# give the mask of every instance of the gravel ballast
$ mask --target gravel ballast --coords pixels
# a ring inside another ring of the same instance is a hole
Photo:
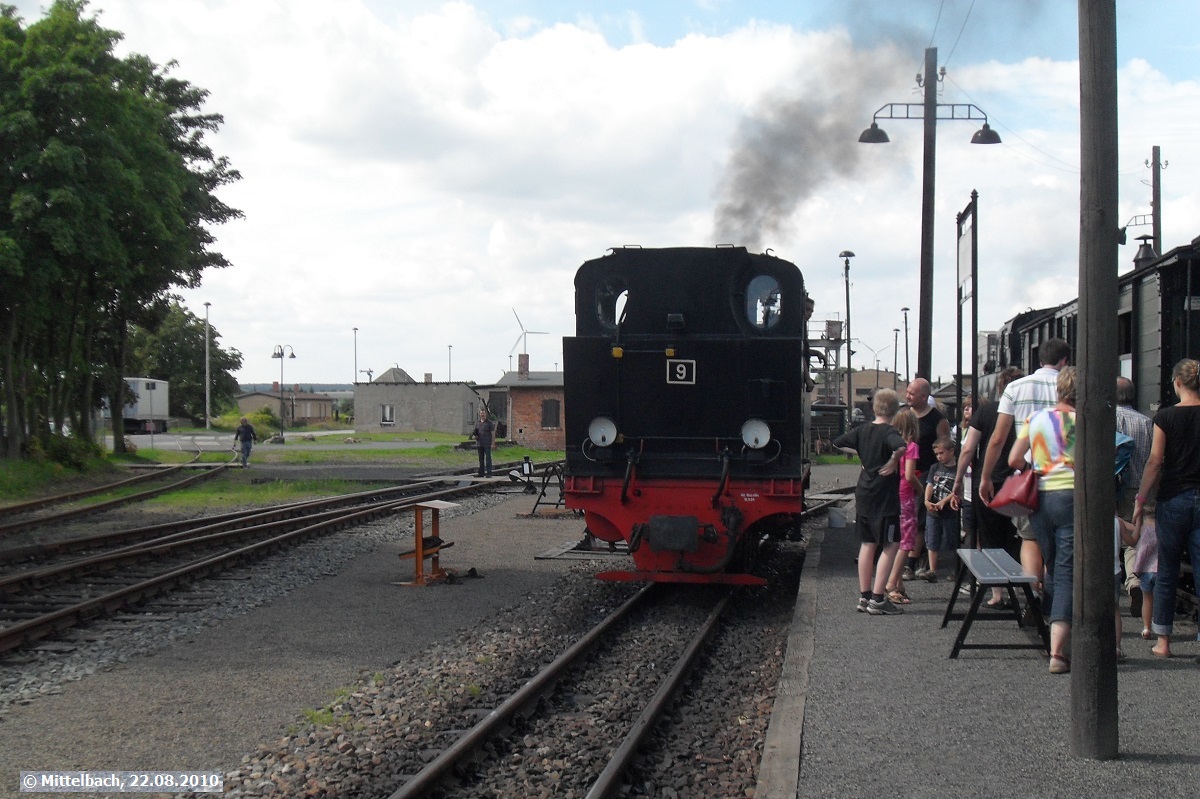
[[[579,538],[583,523],[576,518],[522,519],[534,505],[532,496],[480,496],[443,515],[442,537],[456,542],[443,558],[443,566],[464,572],[473,567],[482,578],[419,589],[393,584],[412,577],[412,564],[396,557],[412,543],[411,513],[313,540],[287,553],[195,586],[193,597],[200,606],[215,598],[218,606],[179,615],[152,606],[149,621],[127,613],[88,628],[83,636],[68,636],[75,649],[64,652],[60,643],[0,661],[0,796],[17,796],[17,777],[20,770],[235,770],[245,755],[304,721],[304,711],[329,705],[336,691],[465,629],[487,629],[489,615],[552,583],[572,565],[568,560],[534,560],[537,553]],[[164,606],[189,596],[178,592],[164,600]]]

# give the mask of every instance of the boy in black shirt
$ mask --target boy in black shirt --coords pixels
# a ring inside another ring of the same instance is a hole
[[[900,543],[899,460],[906,448],[906,442],[890,423],[899,407],[897,392],[885,389],[877,392],[872,405],[876,417],[873,423],[860,425],[832,441],[834,447],[858,453],[862,466],[855,494],[856,524],[861,540],[858,567],[860,595],[856,610],[874,615],[896,615],[904,611],[885,597],[886,582]],[[880,546],[882,551],[871,575],[876,551]]]

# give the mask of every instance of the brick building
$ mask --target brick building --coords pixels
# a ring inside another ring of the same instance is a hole
[[[564,385],[563,372],[530,372],[529,367],[529,356],[521,353],[518,357],[518,371],[506,373],[496,385],[507,389],[509,397],[508,440],[519,445],[546,450],[565,450],[565,435],[563,411]]]

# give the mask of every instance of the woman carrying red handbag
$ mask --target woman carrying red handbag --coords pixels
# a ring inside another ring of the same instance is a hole
[[[1029,518],[1036,535],[1046,568],[1043,609],[1049,609],[1051,656],[1049,671],[1056,674],[1070,672],[1069,650],[1072,613],[1074,559],[1073,502],[1074,498],[1076,371],[1074,367],[1066,367],[1059,371],[1057,382],[1058,403],[1054,407],[1034,414],[1022,430],[1010,453],[1009,464],[1015,469],[1024,468],[1026,451],[1030,453],[1033,468],[1040,476],[1038,482],[1038,508]]]

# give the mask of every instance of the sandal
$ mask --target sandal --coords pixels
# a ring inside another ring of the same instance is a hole
[[[1070,660],[1062,656],[1052,655],[1050,659],[1049,672],[1053,674],[1064,674],[1070,672]]]
[[[990,600],[984,603],[987,608],[993,610],[1007,610],[1009,607],[1008,601],[1002,598],[1001,600],[997,601]]]
[[[911,604],[911,599],[901,591],[893,589],[888,591],[886,595],[891,602],[898,605]]]

